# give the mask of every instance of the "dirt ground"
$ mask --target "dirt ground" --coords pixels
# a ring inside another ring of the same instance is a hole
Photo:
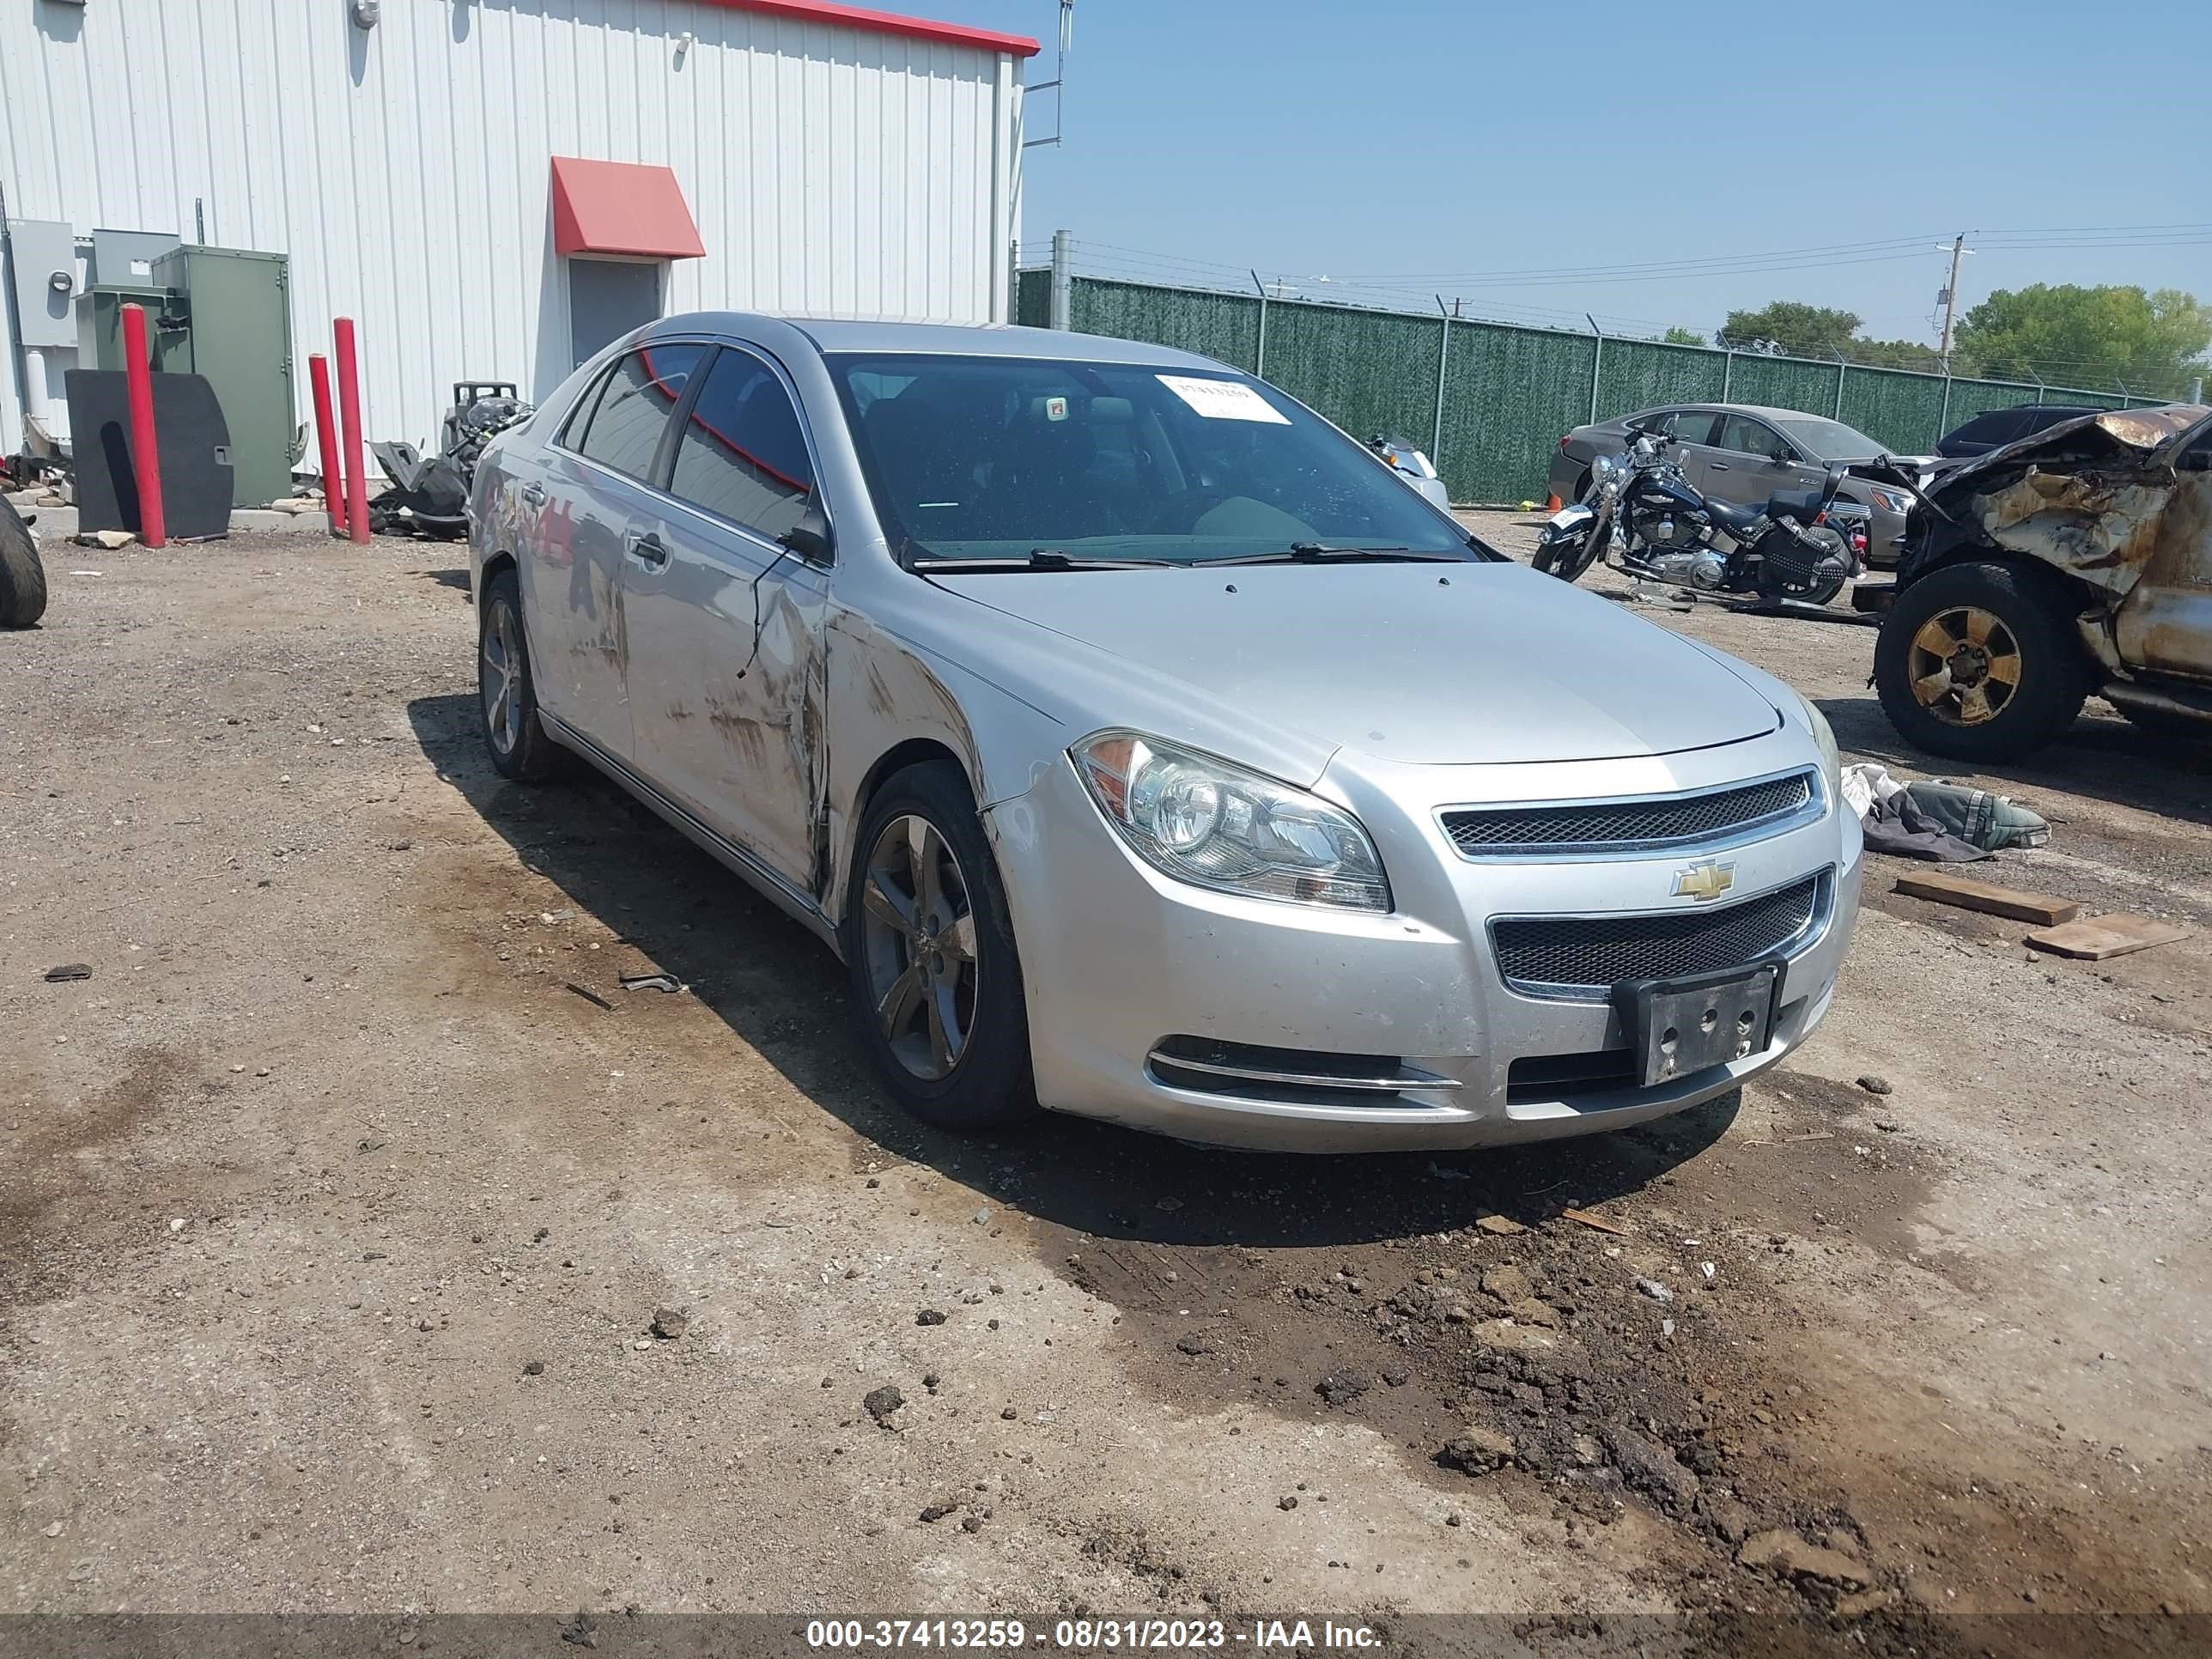
[[[685,1611],[1343,1614],[1382,1621],[1483,1613],[1498,1638],[1632,1651],[2198,1652],[2212,1643],[2212,1560],[2197,1534],[2212,1490],[2204,1105],[2212,1097],[2212,803],[2204,754],[2148,740],[2096,704],[2069,741],[2001,784],[2054,822],[2051,846],[1983,866],[1994,879],[2185,921],[2188,941],[2097,966],[2027,953],[2022,926],[1899,897],[1880,858],[1835,1012],[1790,1063],[1729,1101],[1640,1132],[1500,1155],[1298,1160],[1201,1151],[1068,1119],[984,1141],[927,1133],[887,1107],[851,1044],[840,969],[817,944],[610,787],[503,786],[475,735],[473,619],[456,548],[250,538],[164,553],[53,549],[46,625],[0,647],[0,1613]],[[1870,631],[1705,610],[1653,618],[1760,662],[1819,701],[1849,750],[1914,771],[1866,689]],[[685,992],[623,991],[621,974],[669,971]],[[1497,514],[1484,531],[1524,546],[1531,520]]]

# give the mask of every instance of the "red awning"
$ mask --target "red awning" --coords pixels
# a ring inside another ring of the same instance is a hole
[[[550,159],[556,252],[562,256],[589,253],[669,258],[703,258],[705,250],[675,174],[666,167],[556,156]]]

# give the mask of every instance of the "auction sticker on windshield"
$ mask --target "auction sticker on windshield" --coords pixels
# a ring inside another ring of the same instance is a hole
[[[1161,374],[1155,378],[1198,414],[1205,418],[1248,421],[1288,425],[1289,419],[1268,404],[1254,387],[1242,382]]]

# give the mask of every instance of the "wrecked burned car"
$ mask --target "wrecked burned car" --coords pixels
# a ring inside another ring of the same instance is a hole
[[[494,763],[509,778],[540,779],[571,753],[604,771],[821,937],[848,964],[862,1043],[902,1104],[932,1123],[976,1128],[1051,1107],[1213,1143],[1315,1151],[1460,1146],[1620,1127],[1717,1096],[1795,1048],[1826,1013],[1858,903],[1860,829],[1838,803],[1836,749],[1821,716],[1778,680],[1495,555],[1360,446],[1282,392],[1212,361],[1137,343],[1020,329],[781,320],[715,313],[668,319],[615,344],[485,452],[471,503],[483,727]]]
[[[1910,519],[1907,553],[1875,652],[1875,682],[1885,712],[1906,740],[1937,756],[1999,763],[2028,754],[2062,735],[2094,691],[2146,727],[2212,735],[2212,410],[2191,404],[2096,413],[2075,418],[1936,476]]]

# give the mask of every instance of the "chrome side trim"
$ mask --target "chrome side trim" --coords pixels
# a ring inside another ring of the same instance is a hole
[[[1693,911],[1577,912],[1521,914],[1491,917],[1484,930],[1493,971],[1510,994],[1530,1000],[1607,1004],[1613,993],[1611,985],[1577,985],[1522,980],[1507,976],[1499,964],[1495,927],[1501,921],[1556,921],[1602,920],[1664,919],[1685,915],[1720,915],[1738,906],[1756,902],[1807,879],[1803,874],[1726,904]],[[1838,879],[1837,867],[1830,866],[1808,873],[1820,880],[1812,915],[1797,933],[1770,947],[1756,961],[1742,964],[1747,969],[1778,957],[1787,964],[1811,950],[1824,939],[1834,919]]]
[[[1235,1066],[1183,1058],[1155,1048],[1147,1054],[1147,1066],[1221,1077],[1243,1082],[1282,1086],[1349,1091],[1384,1093],[1457,1090],[1462,1086],[1460,1080],[1414,1071],[1403,1071],[1390,1077],[1349,1078],[1340,1075],[1304,1073]]]
[[[555,740],[585,758],[789,916],[812,932],[842,957],[839,928],[812,897],[793,885],[749,851],[711,829],[658,789],[634,769],[541,708],[538,717]]]
[[[1459,803],[1435,807],[1431,816],[1445,844],[1455,855],[1471,863],[1584,862],[1594,857],[1724,851],[1787,832],[1821,820],[1833,806],[1826,775],[1819,768],[1800,765],[1753,776],[1675,792],[1559,799]],[[1656,805],[1727,793],[1801,775],[1808,781],[1808,799],[1796,808],[1741,823],[1716,836],[1692,836],[1634,841],[1586,842],[1470,852],[1458,846],[1446,822],[1448,815],[1529,811],[1571,811],[1580,809]]]

